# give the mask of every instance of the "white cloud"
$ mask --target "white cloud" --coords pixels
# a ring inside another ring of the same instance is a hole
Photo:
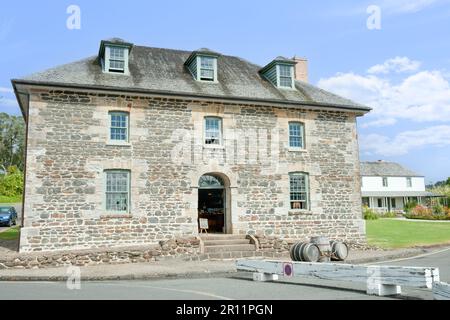
[[[362,135],[360,139],[360,146],[362,151],[369,155],[373,154],[385,156],[398,156],[403,155],[415,150],[419,150],[424,147],[450,147],[450,126],[446,125],[440,126],[433,126],[425,129],[413,131],[405,131],[392,138],[382,135],[376,134]]]
[[[4,87],[0,87],[0,93],[12,93],[14,92],[13,89]]]
[[[359,75],[352,73],[340,73],[333,77],[319,80],[318,86],[324,89],[335,93],[369,106],[374,109],[368,116],[364,117],[364,123],[362,127],[390,125],[395,124],[397,120],[403,119],[418,122],[423,122],[432,121],[443,122],[450,121],[450,84],[447,78],[439,71],[423,71],[406,77],[397,84],[394,84],[388,79],[373,75]]]
[[[390,13],[411,13],[418,12],[437,3],[442,1],[436,0],[384,0],[381,7],[386,10]]]
[[[387,74],[391,72],[401,73],[402,72],[412,72],[417,71],[420,67],[421,63],[419,61],[411,60],[407,57],[397,57],[387,60],[383,64],[379,64],[372,67],[368,70],[368,74]]]

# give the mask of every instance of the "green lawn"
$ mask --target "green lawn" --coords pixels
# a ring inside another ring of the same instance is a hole
[[[21,194],[20,196],[9,197],[0,195],[0,204],[11,204],[20,203],[22,202],[22,198]]]
[[[450,243],[450,223],[446,222],[429,222],[403,221],[388,219],[381,219],[377,220],[366,221],[367,231],[367,236],[369,244],[385,248],[400,248],[427,245]]]
[[[18,239],[19,235],[19,231],[20,227],[17,226],[9,229],[6,231],[0,233],[0,240],[14,240]]]

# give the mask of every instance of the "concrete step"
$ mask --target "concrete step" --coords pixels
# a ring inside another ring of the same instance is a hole
[[[199,236],[203,241],[210,240],[239,240],[246,239],[246,236],[244,235],[237,235],[219,234],[203,234]]]
[[[250,240],[246,239],[232,239],[228,240],[204,240],[204,245],[206,246],[225,245],[237,245],[241,244],[245,245],[246,244],[250,244]]]
[[[237,245],[224,245],[206,246],[204,247],[205,251],[205,253],[212,253],[231,252],[241,252],[252,251],[256,251],[256,249],[255,245],[249,244],[241,244]]]

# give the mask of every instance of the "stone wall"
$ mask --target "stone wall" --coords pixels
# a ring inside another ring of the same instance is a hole
[[[70,266],[89,266],[105,264],[115,264],[132,263],[149,262],[169,258],[183,258],[187,260],[191,260],[195,257],[200,257],[200,240],[197,238],[183,238],[166,241],[162,241],[155,245],[136,247],[112,248],[106,249],[71,251],[63,251],[47,253],[35,253],[17,254],[0,257],[0,269],[31,269]]]
[[[359,176],[359,164],[355,114],[344,112],[320,111],[311,107],[297,110],[272,106],[234,104],[177,99],[83,93],[49,90],[34,90],[30,97],[30,105],[24,216],[24,227],[21,233],[20,250],[24,252],[84,249],[156,244],[160,241],[197,235],[198,181],[203,174],[212,173],[219,175],[226,181],[227,203],[227,233],[303,239],[318,234],[340,239],[365,242],[364,222],[361,218],[361,200]],[[108,214],[104,209],[104,171],[110,169],[122,169],[131,171],[131,209],[129,214],[120,216]],[[310,179],[310,211],[290,211],[289,172],[308,172]],[[125,111],[130,113],[130,143],[121,145],[108,142],[109,111]],[[202,144],[204,116],[220,116],[223,120],[224,146],[216,148],[207,147]],[[288,143],[289,121],[303,121],[306,132],[306,150],[298,151],[290,150]],[[247,144],[233,144],[247,140]]]

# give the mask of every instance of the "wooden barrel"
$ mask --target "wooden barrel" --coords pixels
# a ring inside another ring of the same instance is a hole
[[[295,244],[291,247],[290,254],[293,261],[316,262],[319,260],[320,255],[320,251],[318,247],[314,244],[305,242],[300,242]]]
[[[348,256],[349,249],[347,245],[343,242],[337,241],[332,241],[330,242],[331,250],[331,259],[334,261],[344,261]]]
[[[318,261],[321,262],[329,262],[331,257],[331,250],[330,241],[327,237],[319,236],[315,236],[317,237],[312,237],[310,241],[318,247],[320,251],[320,256]]]
[[[290,249],[290,256],[292,261],[299,261],[297,260],[296,259],[295,252],[298,245],[302,243],[296,243],[292,245]]]

